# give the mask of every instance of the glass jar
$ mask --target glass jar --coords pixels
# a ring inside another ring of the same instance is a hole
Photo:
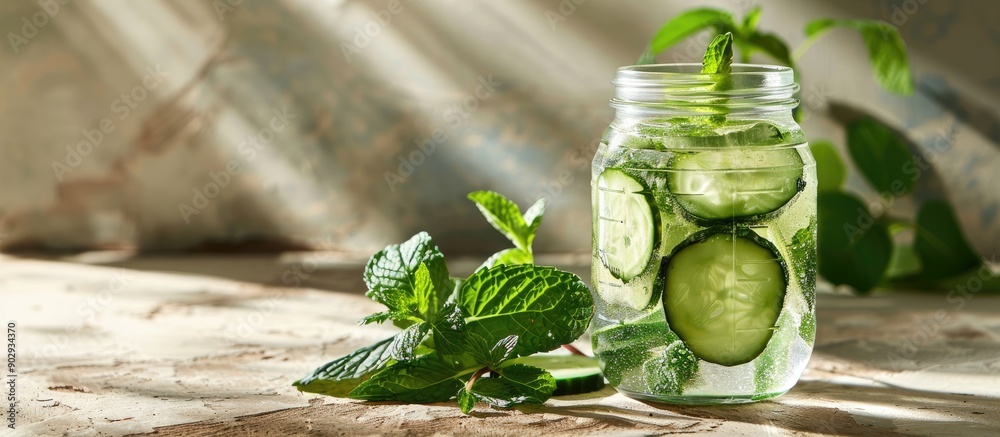
[[[689,404],[743,403],[774,397],[787,392],[797,381],[812,351],[815,330],[816,230],[816,166],[801,130],[792,117],[797,88],[791,68],[736,64],[729,75],[700,74],[701,64],[622,66],[614,79],[616,117],[604,135],[592,165],[593,236],[592,274],[596,311],[591,330],[594,350],[607,379],[621,392],[635,398]]]

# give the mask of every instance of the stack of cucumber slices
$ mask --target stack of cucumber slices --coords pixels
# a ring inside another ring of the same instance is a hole
[[[649,309],[662,302],[669,327],[699,359],[727,367],[750,362],[763,352],[772,336],[783,305],[788,277],[785,264],[772,243],[746,226],[773,215],[791,201],[803,187],[803,162],[795,148],[750,149],[735,147],[721,147],[675,154],[666,169],[666,181],[654,192],[639,175],[640,169],[608,168],[597,177],[595,198],[597,213],[595,235],[599,258],[617,284],[598,284],[597,291],[606,302],[623,303],[636,310]],[[689,236],[662,259],[653,260],[660,244],[660,227],[655,196],[671,196],[667,201],[680,207],[686,219],[706,229]]]

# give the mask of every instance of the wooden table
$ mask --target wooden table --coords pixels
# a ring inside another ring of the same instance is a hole
[[[289,384],[322,362],[392,334],[395,328],[383,326],[356,327],[356,319],[380,308],[362,295],[361,257],[333,253],[237,256],[134,257],[123,252],[96,252],[58,259],[3,257],[0,261],[0,318],[17,321],[17,397],[19,404],[16,430],[4,429],[4,435],[123,435],[155,432],[162,435],[271,434],[505,435],[714,433],[719,435],[836,434],[925,434],[969,435],[1000,434],[1000,296],[972,295],[961,300],[941,294],[893,294],[862,298],[820,293],[816,350],[802,379],[790,393],[776,400],[741,406],[687,407],[652,404],[628,399],[609,388],[597,393],[552,399],[544,405],[503,411],[479,408],[473,416],[463,416],[453,404],[413,405],[359,402],[300,393]],[[550,257],[539,261],[567,266],[586,277],[586,257]],[[471,271],[479,260],[459,260],[451,271]]]

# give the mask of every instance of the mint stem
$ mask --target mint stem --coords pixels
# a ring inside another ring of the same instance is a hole
[[[483,367],[475,372],[469,379],[465,386],[465,391],[471,393],[474,383],[481,377],[486,373],[490,371],[489,367]]]
[[[566,344],[562,345],[563,350],[564,349],[575,355],[585,356],[589,356],[584,353],[574,346],[570,344]]]

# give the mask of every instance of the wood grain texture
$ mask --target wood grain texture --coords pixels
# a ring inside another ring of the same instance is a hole
[[[10,435],[123,435],[153,433],[168,436],[251,435],[560,435],[705,433],[723,435],[841,434],[846,435],[976,435],[1000,432],[1000,296],[971,295],[963,301],[930,294],[891,294],[862,298],[820,293],[816,350],[802,379],[790,393],[775,400],[740,406],[688,407],[638,402],[607,389],[587,395],[554,398],[544,405],[501,411],[481,407],[471,416],[463,416],[453,404],[411,405],[360,402],[299,393],[289,383],[327,360],[393,334],[390,326],[357,327],[356,319],[380,308],[362,295],[359,258],[333,253],[304,253],[276,256],[128,258],[116,252],[86,254],[62,261],[6,257],[0,260],[0,317],[18,322],[19,342],[18,428]],[[586,257],[545,257],[544,262],[586,271]],[[455,273],[472,271],[480,260],[460,260],[450,266]],[[577,345],[589,352],[586,339]]]

